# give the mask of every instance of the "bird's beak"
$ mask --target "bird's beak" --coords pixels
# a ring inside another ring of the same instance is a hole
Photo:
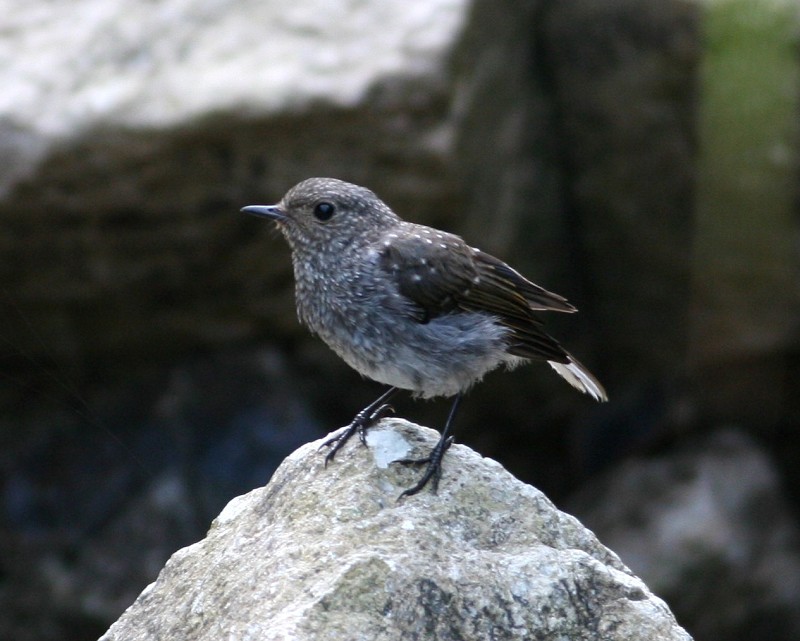
[[[251,214],[256,216],[269,218],[278,222],[286,220],[287,218],[286,214],[282,211],[278,205],[252,205],[243,207],[240,211]]]

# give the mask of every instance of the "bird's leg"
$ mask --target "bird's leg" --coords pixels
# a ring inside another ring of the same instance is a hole
[[[331,448],[325,457],[325,467],[334,458],[336,454],[354,434],[358,433],[361,443],[366,444],[366,430],[383,417],[393,412],[393,408],[386,402],[400,390],[395,387],[390,387],[376,400],[356,414],[351,423],[338,434],[322,443],[320,449],[327,446]]]
[[[453,443],[454,437],[449,435],[453,420],[462,398],[461,392],[455,398],[451,408],[440,439],[427,457],[420,459],[400,459],[393,462],[404,464],[427,464],[426,470],[417,484],[401,493],[397,500],[416,494],[432,481],[432,490],[436,494],[441,476],[441,463],[445,453]]]

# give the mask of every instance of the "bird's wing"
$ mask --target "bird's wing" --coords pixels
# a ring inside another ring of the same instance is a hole
[[[502,261],[480,250],[473,249],[473,257],[481,278],[475,289],[476,295],[499,290],[506,292],[508,296],[522,299],[529,310],[544,311],[574,312],[578,310],[564,298],[539,286],[528,280],[518,272]]]
[[[401,295],[410,300],[417,308],[417,320],[424,322],[453,311],[459,306],[459,301],[468,295],[478,271],[470,254],[470,248],[458,237],[420,226],[419,232],[396,236],[382,245],[380,256],[381,267],[397,282]]]
[[[576,311],[565,299],[532,283],[503,262],[485,253],[470,247],[460,237],[423,227],[416,227],[417,233],[405,234],[383,244],[380,255],[381,267],[396,279],[401,295],[411,302],[410,311],[416,320],[423,322],[459,310],[492,313],[510,330],[509,353],[529,358],[568,362],[568,355],[558,343],[546,333],[534,312],[546,310],[569,312]]]

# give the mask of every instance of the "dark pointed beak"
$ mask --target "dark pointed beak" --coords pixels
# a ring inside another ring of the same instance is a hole
[[[240,211],[251,214],[256,216],[269,218],[278,222],[286,220],[287,218],[286,214],[282,211],[278,205],[252,205],[243,207]]]

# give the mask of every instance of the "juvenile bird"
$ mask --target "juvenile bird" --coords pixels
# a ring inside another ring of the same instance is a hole
[[[366,377],[390,386],[380,397],[357,414],[351,423],[327,441],[326,465],[356,432],[364,443],[366,429],[392,410],[387,401],[402,388],[419,397],[455,396],[440,439],[427,457],[398,462],[427,465],[418,483],[403,492],[399,498],[415,494],[431,482],[435,493],[440,478],[442,458],[454,439],[450,434],[453,420],[464,391],[500,364],[513,367],[530,360],[545,361],[567,382],[601,402],[607,400],[606,392],[596,378],[544,330],[538,311],[575,312],[575,308],[562,297],[532,283],[502,261],[465,243],[459,236],[403,220],[369,189],[332,178],[309,178],[292,187],[277,205],[249,205],[241,211],[274,220],[290,245],[296,286],[296,306],[299,319],[352,367]]]

